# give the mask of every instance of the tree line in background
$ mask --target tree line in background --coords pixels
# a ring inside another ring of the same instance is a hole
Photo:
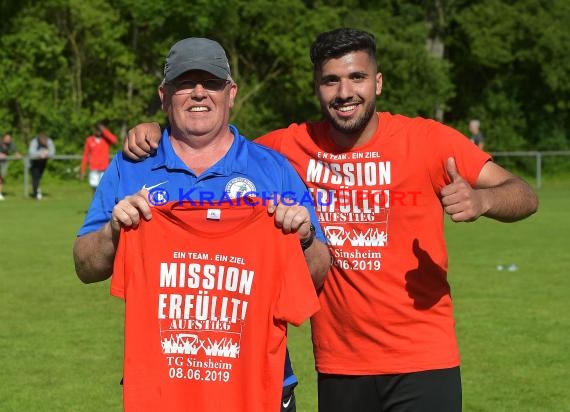
[[[323,1],[295,0],[3,0],[0,6],[0,132],[11,132],[21,150],[40,130],[48,133],[55,140],[59,153],[80,153],[84,140],[99,119],[121,137],[132,126],[143,121],[165,121],[156,90],[162,78],[164,58],[173,42],[186,37],[201,36],[216,39],[226,48],[240,92],[231,119],[248,138],[294,122],[319,119],[320,113],[313,91],[309,47],[317,33],[340,27],[354,27],[374,32],[378,43],[378,59],[385,85],[377,106],[379,110],[438,119],[467,133],[468,119],[480,118],[488,150],[568,150],[570,141],[570,3],[566,0],[338,0]]]

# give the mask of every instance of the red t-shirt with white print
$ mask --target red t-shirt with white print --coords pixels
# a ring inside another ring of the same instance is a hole
[[[378,129],[370,141],[358,148],[346,150],[336,146],[329,136],[329,125],[325,122],[295,124],[260,137],[256,142],[272,148],[285,155],[305,181],[315,198],[317,215],[327,237],[335,262],[319,295],[321,309],[311,320],[317,371],[324,373],[355,375],[392,374],[455,367],[459,362],[451,295],[447,279],[448,259],[444,236],[444,213],[440,198],[440,190],[450,183],[446,168],[447,159],[454,156],[459,174],[473,186],[483,166],[491,158],[460,133],[436,121],[383,113],[378,113]]]
[[[111,294],[125,300],[124,411],[148,412],[165,411],[279,411],[286,345],[286,323],[298,325],[318,310],[319,304],[297,236],[284,234],[277,228],[263,205],[179,206],[176,202],[152,208],[152,220],[142,222],[137,228],[121,231],[111,284]]]

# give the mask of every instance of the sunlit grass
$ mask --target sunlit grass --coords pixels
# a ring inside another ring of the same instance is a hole
[[[2,369],[0,391],[0,410],[4,412],[51,411],[121,411],[122,339],[122,302],[110,296],[108,282],[84,286],[74,274],[71,250],[76,231],[80,227],[91,193],[85,182],[59,182],[47,176],[42,186],[46,197],[40,201],[24,198],[20,182],[9,182],[6,201],[0,203],[0,229],[2,236],[0,251],[0,358]],[[570,230],[570,181],[546,182],[540,192],[540,212],[528,220],[514,224],[505,224],[484,220],[471,224],[447,224],[450,259],[450,273],[461,353],[465,411],[570,411],[570,394],[566,386],[570,380],[568,343],[570,339],[570,318],[567,301],[570,288],[570,256],[567,237]],[[294,367],[301,382],[297,389],[298,412],[316,412],[316,386],[309,327],[307,323],[300,328],[289,327],[290,349]],[[496,266],[517,263],[517,271],[497,271]]]

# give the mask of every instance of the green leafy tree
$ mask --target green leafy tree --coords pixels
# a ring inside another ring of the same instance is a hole
[[[568,148],[569,112],[568,108],[570,76],[570,35],[567,29],[570,18],[570,4],[563,0],[524,0],[516,2],[509,2],[498,0],[486,0],[477,2],[463,9],[457,16],[451,57],[454,67],[454,81],[458,86],[457,98],[452,102],[456,119],[480,118],[488,136],[487,147],[491,150],[512,150],[532,148],[559,149]]]
[[[565,149],[569,147],[570,65],[570,2],[563,0],[336,0],[320,1],[298,0],[195,0],[43,0],[5,0],[0,6],[4,20],[0,30],[0,130],[10,130],[23,150],[32,136],[43,130],[55,138],[59,153],[79,153],[85,136],[92,131],[95,121],[102,120],[120,136],[139,121],[165,121],[156,90],[162,79],[165,54],[175,41],[190,36],[209,37],[219,41],[227,50],[234,78],[241,89],[231,119],[246,135],[253,138],[272,129],[321,117],[313,91],[313,74],[308,50],[317,33],[345,26],[367,29],[377,36],[379,69],[383,73],[384,89],[378,104],[379,110],[438,119],[464,130],[470,117],[481,119],[489,150],[542,149]]]

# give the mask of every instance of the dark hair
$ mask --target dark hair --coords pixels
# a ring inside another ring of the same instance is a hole
[[[376,57],[376,41],[374,35],[365,31],[351,28],[340,28],[330,31],[321,33],[316,38],[311,47],[310,55],[313,66],[315,72],[319,71],[326,60],[333,58],[338,58],[355,51],[366,51],[375,61]]]

